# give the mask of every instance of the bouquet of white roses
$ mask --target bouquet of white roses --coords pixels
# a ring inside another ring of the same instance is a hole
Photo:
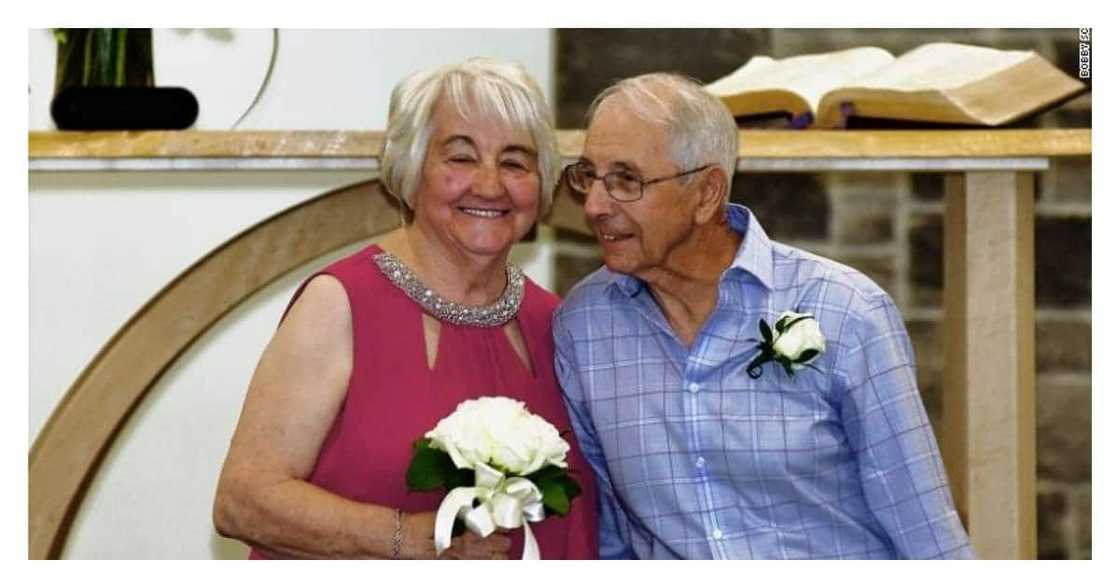
[[[484,538],[499,528],[508,529],[523,527],[525,532],[523,559],[539,559],[539,550],[528,523],[541,521],[550,514],[565,515],[569,510],[571,499],[580,494],[580,486],[567,472],[566,455],[570,448],[554,426],[525,408],[524,403],[505,397],[484,397],[465,401],[413,445],[413,457],[406,475],[409,490],[429,491],[444,487],[448,492],[437,511],[434,538],[437,555],[449,547],[456,520],[461,520],[468,528]]]

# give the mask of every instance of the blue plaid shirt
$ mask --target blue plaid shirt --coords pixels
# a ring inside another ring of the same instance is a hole
[[[642,281],[601,268],[584,279],[571,291],[555,316],[556,370],[580,445],[594,471],[600,490],[600,555],[605,558],[971,558],[975,556],[951,499],[941,458],[916,386],[914,356],[900,315],[888,295],[863,274],[840,264],[770,240],[747,208],[732,204],[728,206],[730,225],[745,236],[732,264],[721,276],[718,304],[690,348],[683,347]],[[815,315],[827,342],[826,351],[812,364],[821,370],[801,369],[791,378],[774,362],[765,365],[760,379],[750,379],[745,370],[754,355],[760,317],[772,325],[782,311],[794,309]]]

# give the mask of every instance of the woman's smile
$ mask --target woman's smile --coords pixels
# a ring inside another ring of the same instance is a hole
[[[468,207],[459,206],[458,209],[465,214],[475,217],[487,219],[493,219],[505,216],[511,211],[507,208],[490,208]]]

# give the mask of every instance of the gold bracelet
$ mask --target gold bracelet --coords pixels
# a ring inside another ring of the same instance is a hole
[[[400,559],[402,534],[402,513],[400,509],[395,509],[395,523],[394,532],[392,538],[392,559]]]

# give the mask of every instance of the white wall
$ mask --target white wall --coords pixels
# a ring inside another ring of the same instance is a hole
[[[550,29],[431,30],[284,30],[279,30],[274,71],[261,100],[237,128],[242,130],[261,129],[299,130],[322,129],[384,129],[391,86],[409,72],[424,67],[459,61],[472,56],[488,56],[514,60],[524,65],[550,97],[553,92],[552,37]],[[153,58],[157,86],[185,86],[195,94],[201,107],[195,129],[227,130],[250,105],[265,75],[274,43],[271,29],[158,29],[153,32]],[[48,109],[53,92],[55,45],[49,30],[30,30],[30,129],[54,129]]]
[[[213,532],[210,516],[220,466],[238,417],[243,397],[256,362],[292,293],[305,276],[341,254],[334,253],[289,273],[226,316],[174,363],[143,400],[106,457],[76,518],[62,558],[245,558],[249,551],[242,543],[222,538]]]
[[[121,325],[174,276],[231,236],[274,213],[322,192],[370,177],[369,172],[200,172],[30,173],[30,443],[79,372]],[[335,253],[291,273],[228,315],[169,369],[134,414],[104,462],[76,518],[63,556],[70,558],[192,558],[245,557],[244,547],[214,535],[209,515],[216,479],[253,368],[294,288],[309,272],[350,250]],[[401,75],[416,68],[484,54],[521,60],[547,90],[552,87],[550,31],[322,31],[281,31],[275,71],[267,92],[240,129],[383,129],[389,89]],[[221,33],[155,31],[173,41],[157,41],[157,48],[178,44],[178,64],[162,70],[191,81],[202,106],[198,128],[227,129],[256,91],[236,81],[256,74],[244,71],[262,60],[259,51],[271,51],[271,32],[234,30]],[[49,72],[54,70],[53,46],[46,31],[30,31],[30,128],[49,130]],[[551,240],[544,230],[540,244],[515,247],[515,258],[537,282],[551,285]],[[235,94],[236,107],[203,97]],[[156,56],[157,84],[160,76],[161,58]]]

